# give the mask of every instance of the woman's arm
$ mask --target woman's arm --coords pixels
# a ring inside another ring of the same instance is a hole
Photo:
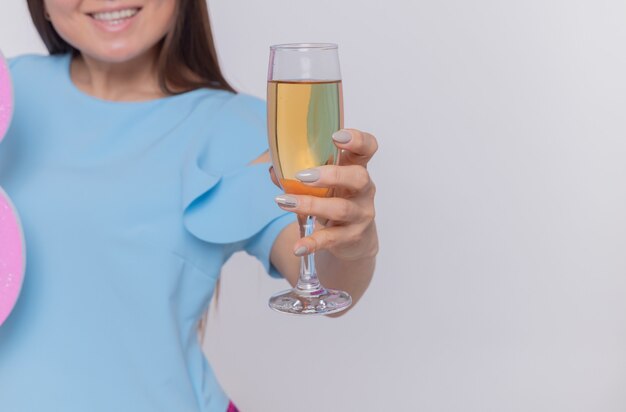
[[[272,263],[287,279],[292,285],[296,283],[299,275],[299,257],[316,251],[316,263],[320,280],[324,286],[344,290],[351,294],[354,302],[358,301],[368,287],[374,271],[375,257],[378,251],[378,240],[374,218],[374,205],[375,187],[366,169],[367,164],[377,150],[377,140],[370,134],[354,130],[344,130],[334,135],[335,141],[342,153],[342,159],[339,166],[322,166],[305,172],[300,177],[303,182],[315,187],[330,187],[334,189],[334,197],[324,198],[302,195],[284,195],[277,197],[277,202],[281,208],[303,215],[313,215],[325,221],[325,225],[319,224],[312,236],[300,239],[298,226],[294,223],[282,231],[273,246],[271,256]]]

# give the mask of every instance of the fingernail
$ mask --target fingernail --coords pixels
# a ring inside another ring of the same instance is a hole
[[[275,200],[279,205],[290,208],[293,208],[297,206],[297,200],[295,197],[287,195],[280,195],[275,197]]]
[[[307,169],[296,173],[295,177],[299,180],[303,182],[311,183],[316,181],[320,178],[320,174],[319,170],[315,169]]]
[[[352,136],[350,132],[346,130],[340,130],[332,134],[333,141],[334,140],[339,143],[347,143],[351,140]]]
[[[308,248],[305,246],[299,246],[294,252],[295,255],[301,257],[307,254],[308,252]]]

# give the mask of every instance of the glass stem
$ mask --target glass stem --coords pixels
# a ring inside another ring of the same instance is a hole
[[[300,276],[296,286],[296,290],[310,294],[309,293],[321,292],[323,289],[318,279],[315,267],[315,260],[314,253],[301,257]],[[298,220],[300,228],[300,233],[301,237],[310,236],[314,230],[316,219],[314,216],[306,216],[298,215]]]

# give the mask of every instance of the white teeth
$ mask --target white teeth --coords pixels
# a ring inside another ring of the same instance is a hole
[[[97,20],[109,22],[113,24],[119,24],[123,20],[131,17],[135,15],[140,10],[136,8],[134,9],[128,9],[109,12],[95,13],[91,16]]]

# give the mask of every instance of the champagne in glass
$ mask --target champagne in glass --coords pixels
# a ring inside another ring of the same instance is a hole
[[[324,197],[330,194],[330,189],[307,186],[296,179],[295,175],[302,170],[337,163],[339,152],[332,139],[332,134],[343,127],[342,85],[336,44],[286,44],[271,46],[267,93],[269,146],[274,169],[281,186],[286,193]],[[323,288],[319,281],[315,269],[314,254],[301,258],[300,278],[295,288],[273,295],[269,303],[272,309],[282,312],[297,314],[328,314],[338,312],[350,306],[351,298],[346,292]],[[315,217],[298,215],[301,236],[312,235],[315,225]]]

